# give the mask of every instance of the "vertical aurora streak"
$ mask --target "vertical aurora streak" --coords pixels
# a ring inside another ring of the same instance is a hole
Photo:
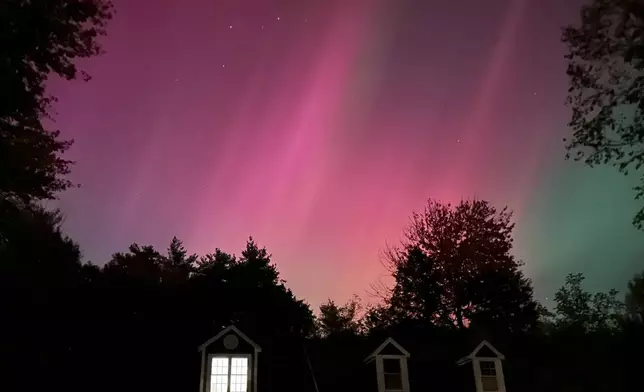
[[[134,241],[165,248],[174,234],[183,239],[190,250],[202,254],[218,248],[238,253],[249,234],[270,250],[290,288],[315,305],[330,296],[342,301],[354,293],[362,294],[383,272],[377,258],[387,242],[395,243],[412,210],[420,209],[428,196],[450,201],[473,197],[485,198],[499,206],[508,205],[517,215],[517,250],[542,297],[553,292],[568,271],[586,271],[590,283],[602,288],[623,285],[644,255],[640,234],[629,226],[635,207],[627,180],[609,170],[592,171],[563,160],[562,138],[568,113],[562,104],[567,85],[559,27],[576,19],[580,0],[512,0],[429,2],[420,0],[292,1],[160,1],[156,7],[123,0],[115,0],[118,13],[104,42],[107,54],[86,64],[94,79],[89,84],[53,84],[59,98],[57,125],[77,142],[69,156],[79,162],[72,177],[84,186],[65,194],[60,204],[68,216],[66,227],[83,248],[86,258],[99,264]]]

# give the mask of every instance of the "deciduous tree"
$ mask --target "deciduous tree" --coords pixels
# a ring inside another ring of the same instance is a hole
[[[561,38],[567,46],[568,74],[570,82],[567,104],[573,110],[569,125],[573,135],[565,140],[569,155],[592,166],[599,164],[612,164],[625,174],[635,170],[641,177],[640,185],[635,188],[637,199],[644,197],[644,174],[639,170],[644,162],[644,4],[637,0],[595,0],[581,8],[581,23],[566,27]],[[640,229],[644,228],[644,208],[636,214],[633,222]]]
[[[567,275],[564,285],[556,292],[554,298],[556,303],[555,310],[555,319],[558,328],[575,327],[583,329],[585,331],[601,331],[614,330],[619,327],[623,314],[623,303],[617,299],[618,291],[612,288],[608,293],[600,292],[592,294],[583,289],[582,284],[585,278],[581,273],[571,274]]]
[[[631,320],[641,323],[644,323],[644,272],[635,275],[628,283],[628,290],[625,297],[625,303],[628,315]]]
[[[532,328],[537,321],[536,304],[532,298],[532,286],[520,269],[521,263],[511,254],[513,225],[510,214],[506,209],[498,210],[485,201],[463,201],[455,206],[429,200],[424,212],[413,214],[403,246],[388,251],[388,261],[395,280],[389,304],[395,317],[420,319],[436,324],[464,328],[470,323],[489,328],[499,328],[514,331]]]
[[[91,57],[101,53],[98,37],[106,33],[105,27],[112,14],[112,3],[108,0],[53,0],[41,1],[5,0],[0,3],[0,167],[0,200],[19,200],[26,203],[44,199],[53,199],[59,191],[63,191],[73,184],[66,178],[72,163],[61,155],[70,147],[71,141],[61,139],[58,131],[48,129],[44,121],[51,116],[51,105],[56,99],[46,90],[46,83],[50,76],[55,75],[68,80],[76,79],[79,75],[86,79],[88,75],[78,69],[76,63],[78,59]]]
[[[316,322],[318,333],[323,336],[328,336],[335,333],[340,333],[344,332],[357,333],[361,332],[361,320],[359,314],[361,307],[360,299],[355,296],[345,304],[340,306],[330,299],[325,303],[320,305],[319,312]]]

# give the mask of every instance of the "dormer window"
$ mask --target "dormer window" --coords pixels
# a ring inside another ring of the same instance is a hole
[[[462,358],[458,361],[458,365],[464,365],[472,362],[476,392],[505,392],[505,387],[504,378],[501,361],[506,358],[487,341],[483,341],[467,356]]]
[[[236,356],[211,356],[211,370],[209,388],[208,392],[248,392],[248,385],[250,381],[249,375],[250,375],[248,366],[249,358]]]
[[[199,348],[202,358],[201,369],[200,392],[257,392],[257,375],[258,355],[261,351],[260,347],[234,326],[229,326],[203,344]]]
[[[403,391],[402,372],[402,359],[396,358],[382,357],[382,361],[384,388],[385,392],[394,392]]]
[[[481,378],[482,389],[486,392],[491,391],[499,391],[497,378],[496,365],[494,361],[490,360],[480,360],[479,363]]]
[[[407,358],[409,358],[409,353],[396,342],[393,339],[389,338],[364,360],[368,363],[375,362],[378,392],[410,392],[407,365]]]

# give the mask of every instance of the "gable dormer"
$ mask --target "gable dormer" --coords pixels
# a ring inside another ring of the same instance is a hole
[[[460,359],[457,363],[460,366],[470,363],[472,363],[476,392],[506,392],[502,364],[502,360],[506,359],[501,353],[488,342],[484,340],[468,355]]]
[[[233,325],[227,327],[204,343],[198,348],[201,355],[201,367],[200,392],[257,392],[257,375],[258,355],[261,350],[259,346]]]
[[[410,354],[392,338],[388,338],[364,360],[368,363],[375,362],[378,392],[410,392],[407,361]]]

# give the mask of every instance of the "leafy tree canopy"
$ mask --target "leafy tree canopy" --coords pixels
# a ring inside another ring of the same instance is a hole
[[[570,82],[567,104],[573,110],[569,125],[572,131],[571,138],[565,139],[568,155],[585,162],[591,166],[598,164],[612,164],[625,174],[632,170],[639,171],[644,161],[644,4],[637,0],[595,0],[581,9],[581,24],[565,27],[561,40],[567,45],[568,74]],[[644,208],[636,214],[633,223],[640,229],[644,228]],[[638,199],[644,196],[644,175],[640,171],[641,183],[635,188]]]
[[[637,274],[628,282],[628,289],[625,298],[625,304],[630,319],[640,323],[644,323],[644,272]]]
[[[406,240],[403,246],[388,251],[388,262],[395,281],[389,302],[390,310],[396,317],[424,320],[433,324],[463,328],[470,324],[488,328],[516,331],[532,328],[537,321],[536,304],[533,300],[531,283],[520,270],[521,263],[511,254],[513,225],[510,214],[506,209],[498,210],[485,201],[463,201],[455,206],[429,200],[424,212],[412,214],[411,222],[406,231]],[[372,318],[383,310],[373,309],[367,315]]]
[[[356,334],[361,332],[361,321],[358,314],[362,308],[359,297],[355,296],[345,304],[340,306],[330,299],[319,307],[320,312],[316,322],[318,333],[322,336],[328,336],[332,334],[347,332]]]
[[[606,293],[600,292],[592,294],[583,289],[582,284],[585,278],[581,273],[567,275],[564,285],[556,292],[554,297],[556,304],[554,312],[554,323],[559,328],[577,328],[587,331],[610,331],[618,328],[623,317],[623,303],[617,299],[618,291],[613,289]]]
[[[13,206],[7,206],[0,219],[0,287],[11,286],[25,288],[43,289],[49,287],[74,287],[76,282],[80,279],[80,248],[75,242],[62,232],[61,227],[63,216],[59,210],[49,211],[39,206],[28,206],[28,208],[20,208]]]
[[[64,177],[69,173],[72,162],[61,157],[70,146],[72,141],[60,140],[58,131],[48,131],[42,121],[50,116],[51,103],[56,99],[46,92],[46,83],[50,75],[57,75],[70,81],[80,75],[87,79],[88,75],[80,71],[75,64],[77,59],[93,57],[101,52],[98,36],[105,34],[106,23],[112,17],[112,3],[108,0],[43,0],[37,1],[5,0],[0,3],[0,103],[0,200],[19,200],[27,202],[54,198],[57,192],[63,191],[73,184]]]

